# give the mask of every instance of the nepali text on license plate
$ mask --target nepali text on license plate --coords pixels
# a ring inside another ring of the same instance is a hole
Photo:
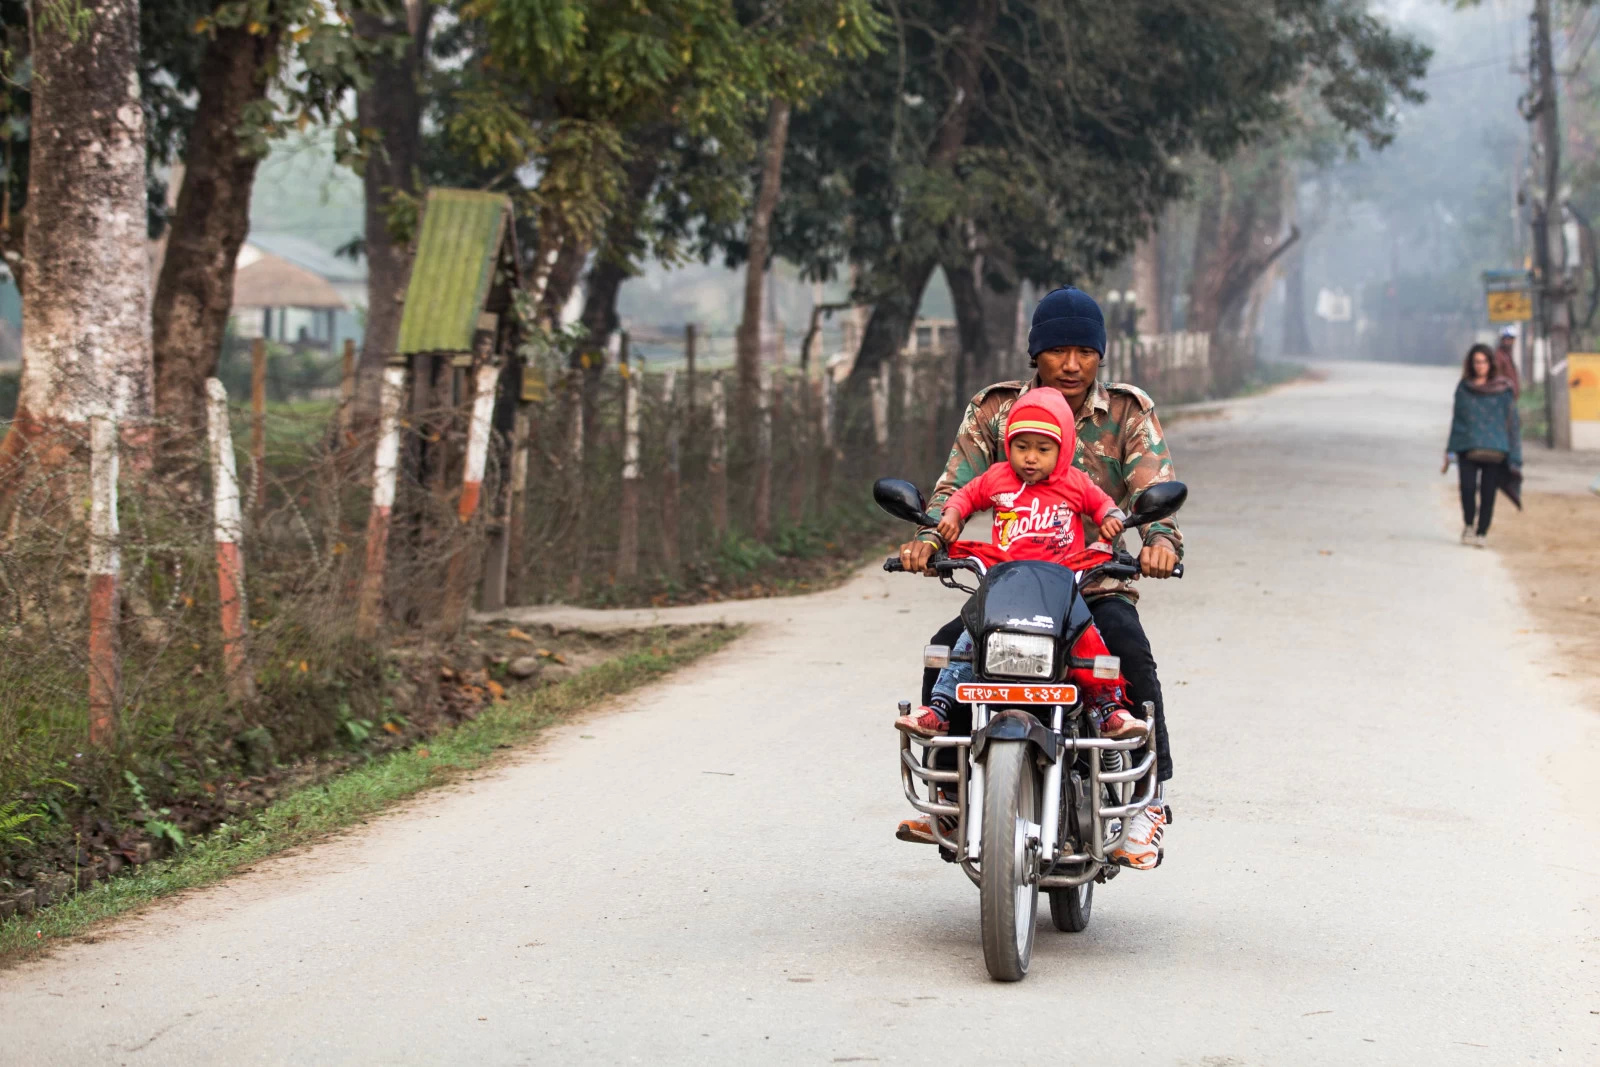
[[[1075,704],[1078,699],[1077,687],[1073,685],[1019,685],[966,683],[957,686],[957,700],[964,703],[999,704],[1061,705]]]

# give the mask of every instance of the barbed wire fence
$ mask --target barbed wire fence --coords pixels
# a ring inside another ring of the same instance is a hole
[[[499,373],[457,373],[452,388],[418,393],[403,367],[389,371],[398,399],[391,424],[360,425],[351,416],[350,355],[338,403],[266,404],[259,380],[249,407],[231,404],[221,382],[212,382],[209,427],[115,426],[102,419],[29,440],[0,472],[13,494],[0,544],[0,799],[88,760],[188,744],[204,735],[246,736],[264,724],[282,754],[314,750],[346,721],[380,719],[392,710],[391,661],[400,646],[452,641],[470,608],[578,598],[591,603],[657,603],[732,595],[782,569],[785,561],[896,533],[870,507],[869,486],[880,475],[906,476],[930,489],[961,413],[949,380],[949,352],[929,348],[885,363],[863,394],[848,393],[821,364],[767,366],[753,411],[740,413],[732,368],[635,357],[575,380],[552,366],[544,393],[523,403],[524,437],[473,400],[488,383],[504,407],[517,407]],[[1107,370],[1162,389],[1202,391],[1209,353],[1202,339],[1112,347]],[[389,429],[391,487],[374,495]],[[380,540],[373,540],[378,502],[386,512]],[[474,458],[473,424],[485,432]]]

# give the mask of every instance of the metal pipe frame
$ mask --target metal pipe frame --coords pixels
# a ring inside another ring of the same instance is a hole
[[[1147,745],[1149,750],[1144,760],[1132,770],[1104,773],[1097,753],[1089,758],[1092,823],[1091,857],[1099,864],[1108,864],[1107,853],[1123,845],[1131,828],[1130,815],[1153,800],[1157,786],[1155,754],[1152,735],[1116,741],[1100,738],[1075,738],[1070,740],[1074,748],[1127,751]],[[1102,789],[1103,784],[1121,785],[1118,792],[1125,801],[1129,792],[1144,789],[1137,800],[1119,806],[1101,807]],[[1112,818],[1122,820],[1118,833],[1109,840],[1106,835],[1106,821]],[[1138,783],[1130,788],[1131,776],[1139,774]]]
[[[900,730],[901,772],[903,791],[909,803],[917,810],[929,816],[930,833],[938,845],[952,852],[961,851],[956,841],[965,839],[968,785],[968,755],[971,737],[950,737],[920,738]],[[925,749],[954,748],[957,754],[957,768],[953,771],[939,771],[924,766],[911,749],[913,741]],[[938,784],[956,783],[957,803],[953,805],[939,802],[937,794]],[[945,837],[939,826],[939,816],[955,816],[958,822],[955,840]],[[916,782],[926,783],[928,793],[925,801],[919,796]]]
[[[1073,888],[1095,878],[1108,863],[1107,853],[1121,846],[1132,828],[1128,817],[1153,800],[1157,787],[1156,758],[1150,737],[1122,739],[1062,737],[1062,752],[1055,765],[1058,770],[1070,751],[1097,750],[1089,760],[1093,839],[1089,852],[1043,858],[1043,870],[1038,881],[1041,889]],[[929,816],[930,833],[938,845],[958,856],[960,866],[976,886],[981,880],[981,866],[975,853],[982,842],[969,829],[971,736],[922,738],[900,730],[901,776],[904,795],[913,808]],[[1103,772],[1098,751],[1131,751],[1146,746],[1150,747],[1140,764],[1125,771]],[[914,742],[926,750],[953,748],[957,751],[957,769],[949,772],[926,767],[910,748]],[[1101,808],[1102,786],[1119,786],[1123,804]],[[956,784],[957,800],[955,806],[938,800],[938,785]],[[954,816],[958,820],[954,838],[946,836],[939,826],[940,816]],[[1109,819],[1119,819],[1122,823],[1116,836],[1107,839],[1105,826]],[[1046,846],[1054,851],[1059,837],[1059,796],[1055,832]],[[1084,869],[1071,873],[1056,873],[1056,869],[1081,864]],[[917,782],[926,784],[927,799],[920,797]],[[975,719],[981,709],[974,707]],[[1130,801],[1129,793],[1139,794]],[[980,824],[972,821],[971,830]]]

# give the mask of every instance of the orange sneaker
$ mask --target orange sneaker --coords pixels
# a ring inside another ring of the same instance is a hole
[[[897,839],[913,843],[937,844],[931,830],[930,817],[923,816],[916,818],[909,818],[901,821],[895,835]],[[953,836],[958,827],[958,820],[953,816],[940,816],[940,831],[947,839]]]
[[[1132,815],[1132,825],[1123,843],[1110,854],[1110,859],[1121,865],[1135,869],[1146,870],[1157,868],[1165,856],[1161,845],[1164,828],[1170,821],[1170,813],[1167,807],[1163,804],[1149,806]]]
[[[949,729],[948,721],[934,708],[922,705],[913,713],[899,716],[895,723],[897,729],[918,736],[930,738],[936,736],[947,734]]]

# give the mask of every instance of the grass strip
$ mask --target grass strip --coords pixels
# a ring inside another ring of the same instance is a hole
[[[0,923],[0,967],[46,951],[54,942],[80,934],[91,925],[180,891],[210,884],[247,865],[351,825],[425,789],[443,783],[492,759],[496,751],[527,740],[573,713],[657,679],[729,644],[742,630],[735,626],[675,637],[662,630],[650,647],[597,664],[558,684],[486,709],[478,718],[348,770],[323,783],[301,789],[238,822],[218,827],[175,856],[141,866],[133,873],[111,878],[31,916],[15,916]]]

